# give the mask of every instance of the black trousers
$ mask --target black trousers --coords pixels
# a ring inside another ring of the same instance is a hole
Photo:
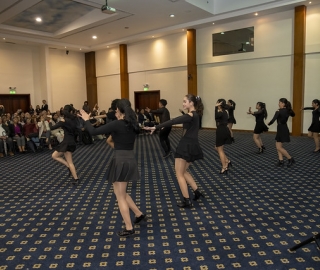
[[[160,143],[162,147],[165,152],[165,153],[169,153],[171,151],[170,142],[169,138],[168,137],[171,131],[171,127],[166,127],[162,129],[161,129],[159,133],[159,135]]]

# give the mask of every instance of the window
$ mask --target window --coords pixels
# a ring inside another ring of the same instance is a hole
[[[213,56],[225,55],[241,53],[252,52],[254,51],[254,27],[240,29],[224,32],[216,33],[212,35],[213,51]]]

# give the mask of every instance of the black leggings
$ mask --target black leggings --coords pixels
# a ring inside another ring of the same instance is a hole
[[[170,142],[169,138],[168,137],[171,131],[171,127],[166,127],[162,129],[161,129],[159,133],[159,135],[160,143],[162,147],[165,152],[165,153],[169,153],[171,151]]]

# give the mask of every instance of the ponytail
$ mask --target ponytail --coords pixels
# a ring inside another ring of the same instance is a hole
[[[262,102],[261,102],[256,103],[260,106],[261,110],[263,110],[263,114],[265,119],[267,119],[268,115],[266,107],[266,104]]]
[[[119,99],[117,103],[117,107],[121,113],[125,115],[124,119],[127,124],[128,129],[129,128],[131,128],[137,133],[139,133],[139,127],[136,116],[135,112],[132,110],[130,101],[126,99]]]
[[[231,104],[235,111],[236,105],[236,104],[233,100],[229,99],[228,102]]]

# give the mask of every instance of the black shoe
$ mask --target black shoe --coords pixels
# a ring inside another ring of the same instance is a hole
[[[222,171],[221,169],[220,174],[227,174],[228,172],[228,167],[224,168],[222,168]]]
[[[172,152],[168,152],[164,154],[163,157],[164,158],[166,158],[170,156]]]
[[[263,145],[260,147],[264,150],[266,150],[265,146]]]
[[[232,167],[233,167],[231,160],[228,160],[227,164],[227,168]]]
[[[288,159],[288,162],[287,167],[291,167],[295,162],[294,158],[290,158],[292,159]]]
[[[148,218],[147,217],[145,214],[140,215],[142,216],[136,217],[135,216],[134,224],[138,224],[142,221],[145,220],[143,221],[147,221]]]
[[[182,202],[178,203],[177,206],[181,208],[190,208],[192,207],[192,203],[190,199],[188,198],[184,198]]]
[[[264,152],[262,151],[264,151],[262,147],[260,149],[259,147],[257,154],[260,154]]]
[[[72,184],[74,185],[78,185],[80,181],[80,179],[73,179]]]
[[[231,137],[232,144],[233,143],[235,143],[235,141],[234,137]]]
[[[194,191],[194,196],[193,200],[196,201],[201,197],[204,197],[202,193],[197,189]]]
[[[279,160],[276,164],[276,166],[280,167],[284,166],[284,161],[283,160]]]
[[[319,152],[320,154],[320,149],[318,150],[314,150],[313,153],[318,153]]]
[[[134,229],[130,230],[126,230],[125,228],[125,230],[117,232],[117,235],[120,237],[129,237],[135,234],[135,230]]]

